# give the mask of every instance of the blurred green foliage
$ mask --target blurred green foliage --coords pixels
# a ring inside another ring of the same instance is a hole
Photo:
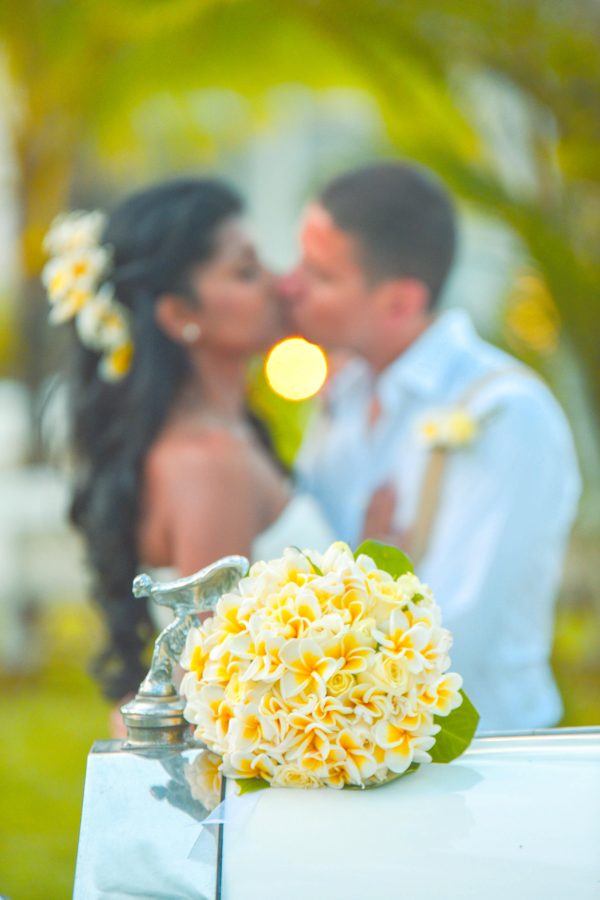
[[[35,278],[40,266],[40,238],[52,215],[69,203],[90,155],[98,167],[135,181],[152,152],[139,114],[142,103],[153,97],[155,115],[178,106],[180,133],[168,136],[178,147],[168,166],[187,165],[214,158],[218,150],[191,115],[187,127],[181,124],[197,90],[217,87],[238,92],[250,101],[251,119],[232,127],[225,139],[233,145],[269,122],[265,93],[273,85],[298,82],[316,89],[342,85],[367,89],[381,108],[393,149],[432,166],[465,202],[507,223],[520,236],[544,278],[589,385],[596,409],[600,409],[600,369],[598,365],[600,264],[597,252],[600,220],[600,68],[597,64],[600,8],[583,1],[550,4],[541,0],[483,0],[467,7],[461,0],[394,3],[384,0],[181,0],[51,0],[25,0],[0,7],[0,41],[6,53],[18,103],[13,118],[23,209],[22,255],[27,277]],[[503,127],[502,121],[485,122],[486,112],[501,120],[503,111],[473,105],[473,87],[487,79],[518,92],[526,109],[534,176],[528,188],[516,190],[485,135],[490,126]],[[32,348],[29,364],[35,366],[36,348]]]

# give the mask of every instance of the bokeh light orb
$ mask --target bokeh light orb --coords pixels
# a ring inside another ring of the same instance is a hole
[[[268,383],[275,392],[286,399],[298,401],[310,398],[316,394],[324,384],[327,374],[327,361],[323,350],[318,346],[298,337],[284,339],[270,351],[265,364],[265,370]]]

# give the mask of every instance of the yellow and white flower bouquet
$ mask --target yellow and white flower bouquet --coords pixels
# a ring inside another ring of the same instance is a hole
[[[236,589],[220,598],[213,616],[190,632],[181,663],[187,671],[180,688],[186,700],[185,717],[196,726],[194,735],[222,760],[220,768],[224,775],[238,780],[244,791],[270,786],[356,788],[377,786],[429,762],[449,762],[469,746],[479,717],[463,691],[461,676],[450,671],[451,632],[442,627],[440,610],[429,587],[419,581],[408,558],[398,549],[368,540],[354,554],[346,544],[336,542],[323,554],[289,548],[279,560],[255,563]]]

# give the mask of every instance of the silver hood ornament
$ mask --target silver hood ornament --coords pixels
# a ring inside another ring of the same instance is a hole
[[[184,704],[173,682],[173,669],[182,654],[190,628],[200,624],[202,613],[213,612],[220,597],[235,587],[249,569],[248,560],[241,556],[227,556],[191,576],[167,582],[156,582],[147,574],[140,574],[133,582],[133,593],[136,598],[150,598],[159,605],[167,607],[173,611],[174,619],[161,633],[155,643],[151,666],[134,699],[120,708],[128,733],[123,749],[137,749],[145,747],[182,746],[187,743],[185,736],[187,724],[183,717]]]

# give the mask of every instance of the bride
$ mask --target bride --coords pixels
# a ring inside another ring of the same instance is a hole
[[[44,272],[55,322],[73,317],[79,337],[72,383],[72,421],[77,464],[72,519],[84,535],[94,582],[94,596],[104,615],[109,639],[93,670],[108,698],[121,700],[138,687],[146,668],[142,657],[153,630],[146,605],[132,597],[131,583],[141,568],[168,568],[184,577],[225,555],[276,556],[289,544],[324,546],[333,538],[318,508],[309,498],[294,494],[289,480],[271,450],[266,431],[245,406],[245,372],[248,359],[285,335],[273,277],[263,268],[243,223],[241,199],[220,181],[187,179],[161,184],[132,195],[119,206],[101,228],[96,214],[79,215],[70,234],[64,219],[55,224],[45,245],[55,256]]]

